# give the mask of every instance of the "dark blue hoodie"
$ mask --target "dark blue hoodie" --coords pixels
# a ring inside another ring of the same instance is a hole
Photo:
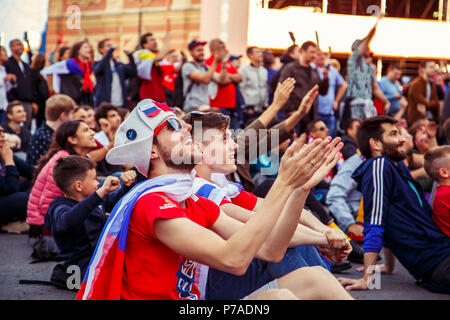
[[[352,177],[358,184],[357,189],[363,194],[364,214],[364,252],[379,252],[384,246],[390,249],[405,268],[418,280],[431,270],[450,254],[450,238],[441,232],[432,219],[432,210],[424,195],[421,186],[415,182],[403,162],[396,163],[384,156],[368,159],[354,171]]]
[[[122,186],[120,189],[107,195],[102,200],[96,192],[80,202],[64,197],[57,197],[51,203],[45,218],[45,227],[51,231],[59,250],[59,254],[64,260],[64,265],[66,268],[71,265],[79,265],[82,274],[84,274],[94,251],[99,237],[108,218],[105,213],[112,211],[115,205],[129,189]]]

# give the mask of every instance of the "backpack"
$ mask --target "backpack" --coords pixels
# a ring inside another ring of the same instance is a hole
[[[189,86],[187,90],[186,95],[184,95],[184,83],[182,75],[182,68],[181,68],[174,82],[174,89],[173,94],[172,105],[168,105],[171,107],[178,107],[182,109],[183,109],[185,100],[187,96],[190,92],[195,84],[199,83],[191,80],[191,84]],[[208,70],[206,66],[202,65],[202,67],[206,70]],[[190,63],[195,65],[194,62],[187,62],[185,63]]]

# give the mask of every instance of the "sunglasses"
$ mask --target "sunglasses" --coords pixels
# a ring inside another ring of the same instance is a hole
[[[154,133],[154,137],[156,137],[163,128],[167,126],[167,128],[171,131],[178,131],[182,129],[182,123],[179,119],[175,118],[169,118],[158,126],[155,130]]]

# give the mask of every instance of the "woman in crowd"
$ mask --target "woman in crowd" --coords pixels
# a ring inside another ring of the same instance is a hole
[[[32,187],[28,203],[27,222],[30,226],[29,238],[38,238],[42,235],[48,234],[44,228],[44,218],[50,204],[53,199],[58,196],[63,196],[62,192],[56,185],[51,174],[58,159],[71,155],[78,155],[84,157],[88,157],[89,152],[97,147],[94,137],[95,132],[88,127],[82,120],[66,121],[60,126],[56,132],[51,146],[47,154],[42,157],[38,165]]]

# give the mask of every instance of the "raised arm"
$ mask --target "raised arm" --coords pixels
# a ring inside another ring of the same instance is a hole
[[[289,196],[296,189],[307,182],[312,175],[312,168],[305,165],[312,160],[316,160],[313,155],[320,156],[323,146],[319,140],[306,150],[310,155],[305,157],[305,152],[294,153],[294,147],[289,148],[282,160],[279,175],[265,200],[271,205],[264,206],[255,214],[239,230],[235,229],[237,225],[227,223],[227,219],[222,212],[210,231],[184,218],[178,219],[158,220],[154,221],[154,230],[158,239],[175,251],[185,257],[223,271],[238,275],[244,274],[248,266],[259,251],[275,225]],[[284,235],[290,239],[292,235]],[[231,233],[232,237],[226,239]]]
[[[365,56],[369,51],[369,45],[374,36],[379,22],[382,18],[381,14],[377,19],[377,20],[374,26],[369,32],[366,36],[366,37],[362,39],[357,48],[357,49],[362,56]]]

